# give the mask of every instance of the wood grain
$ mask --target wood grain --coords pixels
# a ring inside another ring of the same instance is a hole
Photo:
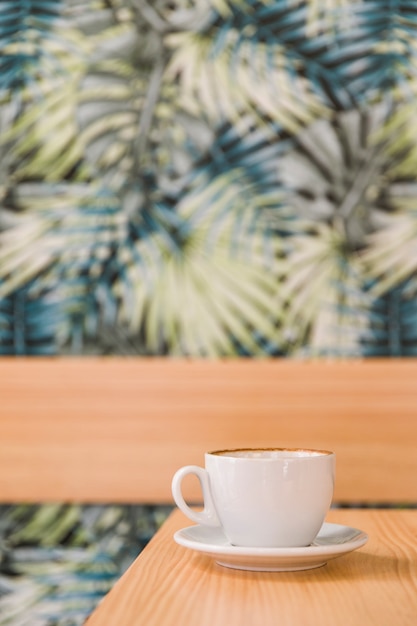
[[[366,545],[357,551],[331,561],[322,568],[303,572],[283,573],[250,572],[227,569],[218,565],[209,557],[176,545],[172,538],[174,531],[189,524],[182,514],[175,512],[131,567],[118,582],[87,622],[87,626],[146,626],[259,626],[359,626],[394,626],[414,626],[417,622],[417,511],[361,510],[333,510],[328,517],[328,521],[345,524],[367,531],[370,538]]]
[[[73,500],[95,502],[171,502],[170,482],[173,474],[180,465],[192,463],[202,464],[204,451],[218,448],[248,446],[305,446],[335,450],[337,457],[336,501],[417,502],[417,360],[316,361],[264,360],[201,361],[166,359],[114,358],[84,358],[0,358],[0,501]],[[188,484],[189,496],[194,501],[200,500],[198,485]]]

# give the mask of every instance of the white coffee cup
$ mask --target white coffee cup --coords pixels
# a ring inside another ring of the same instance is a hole
[[[208,526],[220,526],[230,543],[237,546],[254,547],[298,547],[310,545],[320,530],[332,501],[335,471],[335,456],[333,452],[305,449],[270,448],[264,449],[244,449],[213,451],[205,454],[205,468],[192,465],[183,467],[176,472],[172,481],[172,491],[175,502],[181,511],[196,523]],[[204,507],[202,511],[192,510],[185,501],[182,492],[182,479],[191,473],[199,479],[203,493]]]

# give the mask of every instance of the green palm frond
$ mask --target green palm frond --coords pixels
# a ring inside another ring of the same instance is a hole
[[[404,283],[396,283],[395,287],[373,300],[370,310],[368,327],[362,335],[361,340],[361,353],[365,356],[404,357],[417,357],[417,303],[416,296],[417,292],[415,279]]]
[[[189,203],[186,196],[174,212],[168,198],[156,200],[152,219],[145,207],[131,220],[128,240],[124,243],[123,272],[119,272],[113,290],[119,300],[120,318],[129,328],[132,336],[139,335],[150,353],[166,353],[215,356],[236,353],[234,339],[248,351],[260,352],[255,338],[257,325],[273,344],[277,342],[274,307],[276,263],[276,250],[272,242],[270,259],[265,258],[263,228],[254,229],[243,227],[239,233],[236,228],[236,214],[250,223],[256,215],[256,210],[244,204],[245,198],[240,192],[223,197],[222,190],[230,188],[226,180],[216,187],[221,199],[212,203],[211,210],[221,212],[223,199],[231,208],[229,217],[222,215],[217,229],[212,227],[211,213],[203,212],[196,220],[194,212],[198,212],[202,200],[190,194]],[[244,253],[237,253],[241,245]],[[134,206],[134,195],[129,203]]]
[[[236,251],[240,248],[239,237],[242,232],[257,234],[263,238],[263,247],[266,260],[271,263],[271,251],[274,246],[279,246],[279,241],[272,242],[272,234],[287,234],[301,228],[294,220],[294,215],[286,204],[286,190],[279,185],[279,173],[284,155],[292,144],[291,140],[283,140],[280,134],[274,126],[257,125],[254,119],[248,116],[241,118],[237,125],[226,124],[218,128],[208,149],[200,155],[181,179],[181,186],[178,191],[178,213],[187,220],[187,227],[204,223],[211,224],[209,235],[212,241],[216,239],[216,232],[221,232],[223,223],[234,224],[235,234],[231,230],[231,242]],[[251,248],[245,250],[248,255]]]
[[[49,63],[55,63],[59,66],[59,52],[63,51],[62,38],[55,35],[55,28],[60,25],[64,7],[63,0],[32,0],[28,3],[24,0],[7,0],[2,2],[1,11],[0,34],[0,46],[2,50],[0,61],[0,99],[7,89],[21,89],[26,87],[30,88],[30,84],[38,72],[38,65],[41,60],[49,56]],[[51,57],[52,51],[56,53]]]
[[[374,143],[379,145],[385,156],[385,160],[390,162],[390,166],[385,176],[390,180],[413,180],[415,175],[417,160],[417,153],[414,139],[417,131],[415,119],[416,115],[416,106],[417,82],[415,77],[417,66],[417,47],[416,43],[417,25],[417,18],[414,5],[407,0],[400,0],[396,6],[387,11],[384,19],[380,18],[380,24],[385,24],[385,36],[376,47],[376,51],[380,54],[381,58],[389,60],[389,65],[384,69],[388,82],[386,89],[390,91],[392,106],[391,114],[382,126],[377,130],[373,139]],[[375,4],[371,3],[367,12],[370,15]]]
[[[54,547],[64,543],[68,535],[72,534],[71,545],[80,545],[79,539],[75,537],[74,528],[78,529],[81,510],[78,505],[49,504],[44,506],[28,505],[19,505],[5,509],[5,519],[2,524],[7,530],[7,541],[9,546],[26,545],[35,545],[45,547]]]
[[[415,280],[416,114],[417,14],[411,0],[392,2],[330,0],[326,3],[279,0],[128,0],[33,0],[2,3],[0,79],[0,339],[2,353],[91,352],[206,355],[351,354],[374,349],[370,337],[386,299],[405,281]],[[405,305],[397,310],[406,320],[415,310]],[[21,310],[20,326],[12,319]]]
[[[112,242],[117,239],[124,226],[123,216],[117,212],[118,204],[110,192],[86,185],[63,185],[51,187],[44,185],[30,184],[17,187],[13,199],[15,209],[26,211],[29,201],[32,209],[22,220],[17,220],[15,225],[0,233],[0,262],[3,280],[0,290],[0,295],[7,295],[10,291],[23,285],[51,267],[56,260],[60,262],[54,269],[60,276],[68,270],[68,276],[81,274],[85,270],[94,275],[103,259],[109,255]],[[48,242],[44,249],[45,237]]]
[[[9,168],[13,171],[13,176],[16,181],[42,178],[46,181],[58,181],[64,178],[69,173],[75,171],[74,178],[82,179],[86,177],[87,172],[82,162],[84,151],[78,133],[78,128],[75,122],[75,117],[78,88],[78,78],[75,74],[70,79],[63,77],[46,84],[45,92],[41,100],[29,103],[20,117],[1,137],[0,144],[6,151]],[[47,142],[44,137],[50,137]]]
[[[85,77],[80,86],[77,120],[80,128],[80,139],[85,145],[87,158],[95,172],[104,177],[116,188],[150,176],[158,177],[157,184],[165,184],[164,170],[175,171],[177,176],[185,167],[189,167],[191,143],[201,150],[201,144],[206,145],[211,132],[206,123],[185,111],[178,104],[179,85],[166,74],[168,53],[162,37],[150,28],[147,20],[149,11],[153,14],[156,10],[145,2],[138,4],[137,17],[134,30],[132,20],[110,26],[95,40],[94,49]],[[158,13],[156,20],[162,20]],[[137,38],[140,32],[140,46]]]
[[[353,356],[360,353],[360,341],[361,333],[367,326],[368,309],[372,300],[364,294],[363,287],[364,279],[358,259],[354,253],[347,252],[344,236],[332,228],[319,225],[307,234],[292,238],[289,244],[291,248],[284,266],[286,270],[279,293],[280,307],[285,311],[283,335],[287,337],[288,345],[292,354],[325,355],[335,356],[346,355]]]
[[[233,257],[227,237],[219,238],[212,249],[202,231],[192,234],[177,254],[166,255],[149,290],[144,283],[136,282],[132,309],[122,306],[122,313],[133,329],[139,331],[142,326],[146,344],[152,353],[168,352],[176,355],[207,356],[232,355],[236,353],[236,346],[252,354],[260,354],[262,350],[257,340],[257,331],[272,344],[279,345],[276,325],[277,317],[274,311],[276,289],[273,272],[262,263],[262,254],[250,254],[250,262]]]
[[[11,67],[11,79],[17,83],[14,88],[20,88],[19,107],[12,112],[0,138],[0,147],[4,152],[3,160],[15,181],[27,179],[61,180],[75,169],[80,168],[84,150],[78,138],[78,131],[75,121],[78,85],[90,47],[89,43],[63,16],[64,7],[61,0],[23,2],[17,1],[19,11],[13,11],[14,22],[13,34],[7,37],[3,48],[4,56]],[[6,91],[0,98],[0,107],[10,107]],[[80,170],[76,176],[83,176]]]
[[[57,504],[1,506],[0,543],[0,625],[27,626],[48,626],[62,624],[73,626],[81,626],[102,597],[106,594],[148,541],[169,513],[172,507],[67,505]]]
[[[287,201],[298,217],[308,221],[343,224],[348,247],[359,249],[365,245],[364,239],[367,232],[373,229],[376,216],[381,209],[379,194],[385,187],[385,173],[389,164],[373,141],[374,132],[384,123],[390,111],[389,104],[382,103],[362,113],[355,111],[336,114],[328,121],[320,120],[310,126],[296,136],[290,149],[283,154],[280,162],[279,173],[281,184],[288,194]]]
[[[375,295],[379,296],[392,289],[417,273],[417,215],[413,201],[414,209],[406,211],[398,211],[384,216],[383,227],[369,235],[367,249],[363,254],[362,260],[369,277],[373,282],[372,291]],[[400,202],[397,198],[397,207]],[[411,186],[411,190],[416,188]]]
[[[349,109],[373,97],[377,90],[392,86],[398,78],[395,73],[399,67],[407,68],[414,49],[409,41],[409,32],[416,28],[415,17],[404,2],[400,8],[396,5],[387,10],[385,6],[374,2],[338,3],[326,13],[333,16],[333,20],[321,19],[322,11],[317,17],[315,32],[311,32],[311,11],[315,12],[315,3],[288,3],[283,0],[266,3],[252,1],[249,8],[232,5],[228,16],[223,15],[201,31],[175,34],[167,40],[173,48],[171,71],[173,77],[179,76],[182,88],[183,105],[195,113],[200,104],[215,119],[223,117],[235,121],[244,112],[259,112],[269,116],[287,130],[294,132],[317,117],[326,117],[328,108]],[[380,46],[383,40],[389,40],[385,47]],[[398,50],[399,40],[404,49]],[[252,88],[256,75],[256,89]]]
[[[129,218],[120,211],[119,202],[109,190],[98,190],[87,185],[63,185],[52,189],[41,185],[21,185],[15,198],[16,206],[21,211],[27,209],[27,201],[38,203],[37,215],[30,213],[27,219],[20,220],[12,227],[0,234],[0,259],[3,281],[0,285],[5,309],[4,321],[0,326],[0,342],[6,351],[20,347],[27,350],[32,345],[34,353],[62,350],[78,353],[83,349],[84,341],[96,337],[102,326],[116,325],[118,316],[117,282],[123,278],[129,253]],[[23,327],[14,326],[10,311],[14,301],[14,290],[24,289],[25,298],[18,301],[22,308],[20,320],[28,324]],[[48,254],[40,254],[46,237],[48,241]],[[47,318],[51,325],[43,327]],[[47,342],[52,333],[52,345]]]
[[[112,184],[120,185],[130,178],[132,169],[137,173],[139,156],[144,139],[142,133],[146,133],[147,129],[140,129],[140,114],[146,98],[148,74],[141,76],[129,62],[114,59],[100,62],[95,69],[91,69],[81,86],[80,99],[77,115],[82,140],[86,147],[86,156],[97,170],[108,175],[117,173],[118,177]]]
[[[416,47],[416,59],[414,59],[410,69],[414,75],[407,82],[404,90],[398,89],[393,94],[395,106],[390,117],[375,135],[374,141],[381,144],[388,159],[392,161],[390,172],[391,178],[408,179],[414,179],[417,166],[417,147],[415,141],[417,134],[417,124],[416,120],[417,110],[416,100],[417,96],[417,81],[415,77],[415,72],[417,68],[417,45]]]
[[[324,29],[327,30],[334,29],[339,26],[338,21],[340,17],[340,13],[345,9],[350,0],[330,0],[325,3],[321,2],[321,0],[308,0],[307,4],[307,15],[308,31],[310,35],[317,35],[319,31]],[[350,26],[343,22],[342,26],[347,28]]]
[[[236,231],[236,213],[250,225],[257,208],[245,206],[245,195],[240,193],[226,201],[235,206],[229,217],[223,216],[214,239],[212,227],[200,222],[193,223],[192,215],[177,215],[161,202],[151,218],[146,209],[136,205],[134,214],[121,213],[110,197],[88,198],[89,188],[74,185],[60,188],[50,195],[47,188],[21,185],[18,206],[24,207],[28,197],[39,203],[39,211],[0,235],[0,258],[3,274],[2,288],[4,297],[19,285],[32,281],[29,297],[37,298],[44,287],[59,294],[64,335],[69,342],[71,334],[65,327],[73,323],[76,334],[75,318],[82,320],[83,334],[96,333],[98,318],[107,319],[114,323],[113,310],[118,309],[117,317],[128,324],[131,334],[140,333],[143,337],[145,349],[152,353],[162,350],[177,353],[210,355],[235,353],[230,335],[248,352],[260,352],[255,338],[256,329],[272,344],[277,343],[274,307],[276,249],[271,248],[272,265],[268,266],[264,250],[262,229],[252,230],[247,226],[240,233]],[[40,246],[48,239],[47,254],[40,254]],[[245,252],[239,257],[233,248],[242,246]],[[184,300],[190,303],[183,311]],[[140,189],[137,202],[141,201]]]
[[[14,291],[8,296],[0,298],[0,355],[51,355],[57,352],[56,338],[68,324],[67,316],[63,304],[59,299],[58,294],[44,289],[35,297],[30,296],[31,285],[29,284]]]
[[[295,63],[288,62],[278,40],[257,41],[245,36],[245,25],[237,20],[218,27],[215,23],[208,32],[174,34],[166,41],[173,50],[172,59],[167,71],[169,79],[179,78],[181,90],[181,107],[195,115],[207,115],[213,120],[229,120],[236,123],[241,115],[268,117],[288,131],[294,132],[320,115],[327,116],[326,108],[316,95],[308,82],[295,71]],[[253,77],[256,73],[256,89],[253,88]]]
[[[22,353],[26,351],[36,354],[56,352],[59,347],[71,346],[71,352],[82,348],[82,337],[95,335],[99,319],[115,321],[114,296],[108,297],[113,280],[112,254],[119,242],[124,240],[125,222],[119,211],[119,201],[107,190],[99,190],[86,185],[64,185],[52,187],[33,184],[16,187],[11,215],[24,214],[24,219],[12,218],[10,227],[0,234],[0,261],[2,281],[0,285],[0,345],[5,353]],[[38,211],[26,214],[28,203]],[[48,252],[43,251],[44,238],[48,239]],[[13,313],[18,310],[20,315],[16,319]]]

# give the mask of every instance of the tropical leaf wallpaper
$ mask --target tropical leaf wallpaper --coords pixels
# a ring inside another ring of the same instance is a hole
[[[154,355],[204,357],[417,356],[417,3],[412,0],[63,0],[0,0],[0,355]],[[126,506],[26,505],[0,506],[0,626],[79,626],[168,514],[168,509]]]
[[[417,5],[411,0],[119,0],[0,0],[0,355],[97,354],[182,355],[197,357],[260,356],[417,356]]]
[[[78,626],[83,624],[94,608],[136,557],[165,519],[171,507],[161,505],[157,507],[133,505],[115,506],[108,505],[32,504],[11,505],[0,505],[0,626]]]

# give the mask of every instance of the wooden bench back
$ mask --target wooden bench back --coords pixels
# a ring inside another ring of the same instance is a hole
[[[304,446],[335,450],[337,457],[335,501],[356,503],[417,502],[417,360],[314,361],[266,360],[195,361],[168,359],[63,357],[57,358],[0,358],[0,502],[31,502],[50,501],[171,503],[170,479],[177,468],[186,464],[204,464],[204,451],[227,447]],[[191,482],[188,486],[190,499],[201,500],[198,485]]]

